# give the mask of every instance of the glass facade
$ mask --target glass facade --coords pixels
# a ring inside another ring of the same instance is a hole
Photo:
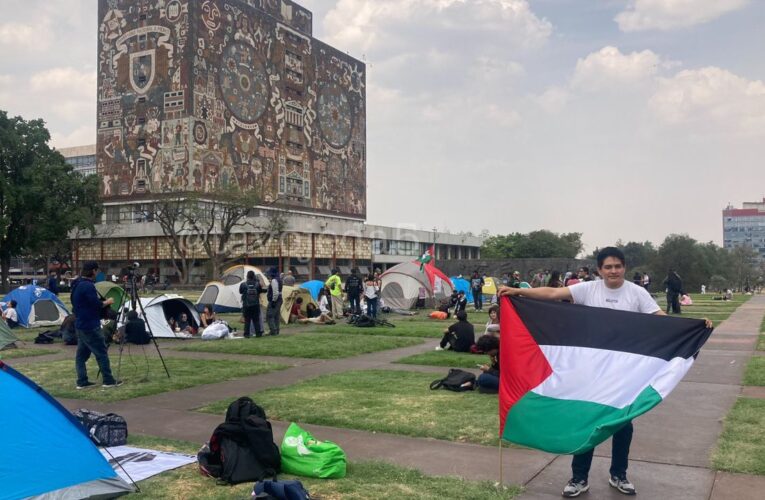
[[[80,173],[86,176],[96,174],[96,155],[85,155],[83,156],[65,157],[66,162],[73,166],[75,171]]]
[[[741,246],[746,246],[750,247],[758,253],[761,259],[765,259],[765,203],[759,204],[746,203],[744,209],[736,209],[729,207],[723,211],[723,248],[730,249]]]

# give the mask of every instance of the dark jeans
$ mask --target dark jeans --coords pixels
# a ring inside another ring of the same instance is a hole
[[[367,297],[366,299],[367,307],[367,315],[373,318],[377,318],[377,310],[379,298],[375,297],[376,298],[371,299]]]
[[[355,314],[360,315],[361,313],[360,300],[360,296],[357,292],[353,292],[348,294],[349,305],[351,312],[351,314]]]
[[[476,292],[476,290],[473,290],[474,306],[476,310],[481,310],[482,308],[483,301],[482,294],[480,290]]]
[[[498,392],[499,386],[499,378],[496,374],[484,372],[478,376],[477,381],[477,387],[484,392]]]
[[[5,321],[10,329],[16,328],[20,325],[19,324],[18,322],[11,319],[6,319]]]
[[[269,302],[266,316],[270,335],[278,335],[280,326],[280,315],[283,301],[281,297],[275,302]]]
[[[671,291],[667,293],[667,308],[666,312],[669,314],[671,309],[671,313],[677,314],[681,314],[681,309],[679,299],[679,293]]]
[[[621,478],[626,477],[626,473],[628,466],[629,451],[633,433],[633,424],[629,422],[612,436],[612,454],[610,470],[610,474]],[[588,452],[573,456],[572,465],[572,476],[575,481],[587,480],[593,457],[594,449]]]
[[[261,337],[263,333],[260,320],[261,309],[260,304],[256,306],[244,307],[242,311],[244,318],[244,337],[251,337],[251,323],[253,324],[256,337]]]
[[[106,345],[100,328],[97,329],[85,331],[81,330],[76,330],[78,341],[75,360],[75,365],[77,376],[77,385],[82,386],[88,382],[86,363],[93,353],[101,372],[104,384],[113,384],[115,381],[111,371]]]

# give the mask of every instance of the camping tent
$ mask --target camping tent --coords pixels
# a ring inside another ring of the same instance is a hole
[[[421,270],[419,261],[412,261],[399,264],[389,269],[381,275],[382,285],[380,294],[385,306],[397,309],[410,309],[415,306],[420,294],[420,288],[424,289],[426,297],[426,307],[434,307],[442,299],[451,295],[453,286],[449,278],[441,271],[432,264],[426,264]]]
[[[240,312],[242,307],[241,296],[239,293],[239,286],[246,278],[247,271],[253,271],[257,277],[265,287],[269,281],[263,273],[257,268],[253,266],[241,265],[237,265],[226,270],[219,281],[213,281],[208,283],[197,301],[196,305],[197,311],[202,311],[205,305],[212,305],[214,312],[222,313],[229,312]],[[266,305],[266,299],[262,297],[261,301],[262,305]]]
[[[15,289],[4,297],[3,302],[9,303],[12,299],[16,301],[19,324],[26,328],[30,328],[60,325],[69,313],[69,312],[59,298],[47,289],[38,286],[30,285],[26,285]]]
[[[312,296],[309,290],[301,287],[283,286],[282,291],[283,303],[281,311],[281,316],[282,320],[285,324],[289,322],[290,311],[295,301],[298,297],[302,297],[303,301],[301,310],[305,315],[307,306],[310,303],[317,305]]]
[[[140,301],[146,314],[151,332],[156,338],[184,338],[175,333],[170,326],[168,322],[169,317],[177,320],[181,313],[186,313],[190,323],[195,327],[199,327],[201,323],[199,314],[195,308],[193,303],[181,296],[173,294],[166,294],[151,298],[141,298]]]
[[[468,280],[464,278],[458,276],[454,276],[450,278],[452,282],[454,289],[458,291],[462,291],[465,293],[465,297],[468,302],[473,302],[473,296],[472,289]]]
[[[484,285],[482,289],[482,295],[496,295],[498,289],[501,285],[501,280],[498,278],[488,277],[484,277]]]
[[[314,300],[318,300],[318,296],[319,292],[324,286],[324,282],[320,280],[314,280],[303,283],[299,287],[309,290],[311,295]]]
[[[14,335],[11,330],[4,321],[0,318],[0,350],[7,349],[5,348],[15,347],[14,343],[18,340]]]
[[[118,313],[124,304],[129,301],[129,297],[126,291],[122,287],[115,283],[108,281],[102,281],[95,284],[96,289],[101,296],[106,299],[111,298],[115,301],[111,305],[112,310]]]
[[[33,382],[0,360],[0,400],[14,402],[4,406],[0,416],[0,440],[8,450],[13,450],[12,457],[6,457],[0,466],[0,481],[3,498],[22,498],[33,497],[43,499],[112,498],[132,492],[133,488],[119,477],[89,438],[87,430],[58,402]]]

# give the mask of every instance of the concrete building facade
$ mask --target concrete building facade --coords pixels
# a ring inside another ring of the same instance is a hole
[[[760,202],[744,202],[742,208],[738,209],[730,205],[722,211],[723,232],[723,248],[731,249],[740,246],[748,246],[757,252],[761,261],[765,260],[765,197]]]

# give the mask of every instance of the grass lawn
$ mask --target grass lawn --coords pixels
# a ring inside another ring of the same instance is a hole
[[[760,329],[760,333],[758,341],[756,348],[758,350],[765,350],[765,317],[763,317],[763,321],[762,321]]]
[[[745,372],[743,384],[751,386],[765,386],[765,357],[757,356],[753,356],[749,361]]]
[[[197,342],[176,349],[184,351],[273,356],[280,356],[325,359],[336,359],[385,350],[413,346],[421,343],[421,339],[365,336],[354,336],[326,334],[303,334],[297,335],[271,337],[267,336],[259,338],[212,342]]]
[[[399,467],[381,462],[348,463],[346,478],[333,480],[304,478],[280,474],[279,479],[299,479],[312,496],[329,500],[380,500],[394,498],[403,498],[417,500],[468,500],[514,499],[522,490],[517,487],[496,487],[489,481],[467,481],[451,477],[429,477],[415,470]],[[215,485],[215,480],[200,475],[196,463],[185,467],[167,472],[139,483],[142,493],[129,495],[135,498],[158,499],[213,499],[228,500],[234,498],[249,498],[253,487],[250,482],[231,487]],[[166,451],[195,454],[199,448],[198,444],[140,436],[129,436],[128,445]]]
[[[749,295],[739,294],[735,295],[731,301],[717,301],[713,300],[714,294],[698,295],[691,295],[694,304],[690,306],[681,306],[682,313],[682,317],[702,319],[705,318],[712,320],[715,327],[719,326],[721,322],[725,320],[742,304],[748,301],[752,297]],[[666,311],[666,296],[662,293],[657,298],[657,302],[662,309]]]
[[[479,355],[467,353],[461,353],[449,351],[430,351],[423,353],[400,359],[395,363],[405,364],[439,366],[458,368],[477,368],[476,365],[489,364],[488,356],[484,355]]]
[[[158,358],[148,358],[148,381],[147,379],[147,363],[141,353],[135,353],[131,356],[123,355],[120,377],[125,383],[118,388],[104,389],[99,385],[79,391],[75,387],[76,378],[73,360],[58,361],[19,366],[18,370],[34,381],[55,397],[92,400],[108,402],[128,399],[183,389],[209,383],[225,381],[287,368],[283,365],[251,361],[204,360],[191,360],[172,358],[165,359],[171,378],[168,379]],[[97,364],[92,357],[87,366],[88,372],[92,382],[96,382]],[[116,377],[117,367],[117,355],[111,355],[111,367]]]
[[[24,348],[16,348],[14,349],[9,349],[0,351],[0,360],[18,358],[38,356],[56,354],[60,352],[60,350],[56,349]]]
[[[394,371],[370,370],[349,372],[323,376],[283,388],[265,390],[251,396],[267,411],[271,419],[317,424],[338,427],[474,443],[486,445],[496,445],[498,438],[497,396],[471,392],[457,393],[444,390],[431,391],[428,386],[439,375]],[[222,414],[233,399],[228,399],[200,409],[205,412]]]
[[[744,398],[739,398],[730,412],[725,419],[723,431],[718,442],[717,448],[711,457],[715,469],[739,473],[765,475],[765,400]]]

